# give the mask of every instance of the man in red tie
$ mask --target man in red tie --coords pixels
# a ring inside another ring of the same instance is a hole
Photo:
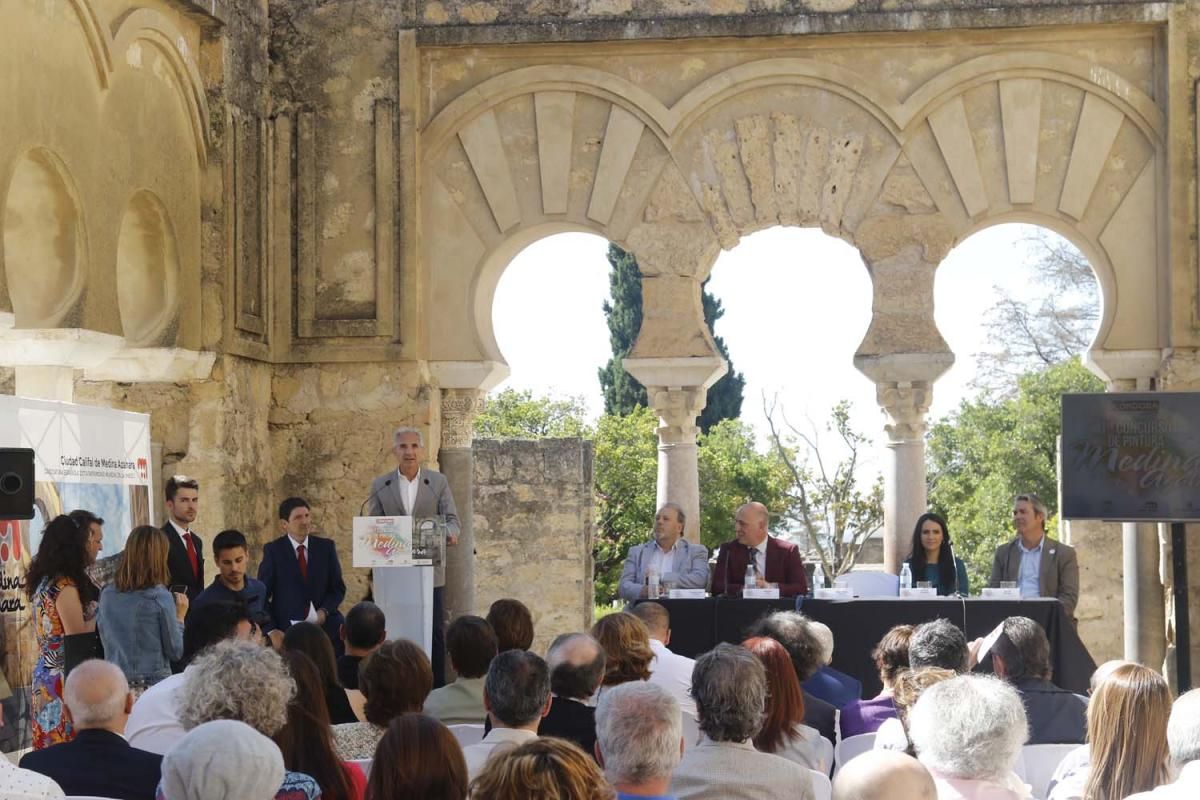
[[[175,475],[167,480],[165,492],[165,503],[168,513],[168,520],[162,529],[168,536],[169,546],[168,562],[172,586],[184,586],[190,602],[205,588],[204,573],[203,540],[193,531],[192,526],[198,515],[198,481],[185,475]]]

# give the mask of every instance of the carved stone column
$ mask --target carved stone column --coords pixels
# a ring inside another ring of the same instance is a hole
[[[447,548],[445,599],[446,611],[450,619],[460,615],[474,613],[475,597],[473,515],[474,458],[472,445],[474,417],[483,409],[485,391],[477,389],[441,389],[441,434],[439,454],[439,465],[448,482],[456,504],[461,529],[457,546]]]

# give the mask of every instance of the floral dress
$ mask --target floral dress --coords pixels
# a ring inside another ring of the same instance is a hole
[[[62,691],[63,687],[64,645],[65,630],[57,608],[57,598],[64,587],[76,585],[68,578],[62,577],[53,580],[47,575],[39,584],[32,598],[34,630],[39,650],[39,656],[34,666],[31,688],[33,748],[40,749],[71,740],[73,736],[73,727],[63,713]],[[99,605],[93,601],[84,608],[84,618],[87,622],[95,617]]]

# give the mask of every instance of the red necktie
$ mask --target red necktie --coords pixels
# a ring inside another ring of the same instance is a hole
[[[200,577],[199,570],[199,562],[197,553],[195,548],[193,536],[190,532],[185,532],[184,537],[186,541],[189,560],[194,577],[198,579]]]
[[[304,545],[299,545],[297,548],[297,556],[300,570],[302,577],[306,582],[307,579],[307,566],[306,549]]]

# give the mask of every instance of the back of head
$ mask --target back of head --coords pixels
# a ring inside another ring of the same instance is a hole
[[[750,627],[747,638],[764,636],[778,641],[788,653],[799,681],[803,682],[812,677],[822,666],[822,648],[806,618],[798,612],[773,612]]]
[[[898,625],[890,629],[881,639],[872,652],[872,658],[882,680],[889,684],[894,683],[901,671],[909,668],[909,647],[914,625]]]
[[[1048,680],[1051,675],[1049,640],[1039,624],[1027,617],[1015,616],[1006,619],[1003,624],[1002,633],[993,645],[991,652],[1003,659],[1005,678],[1013,683],[1026,680]]]
[[[1103,663],[1096,668],[1089,680],[1089,694],[1094,693],[1101,683],[1115,672],[1119,668],[1126,665],[1136,663],[1134,662],[1121,659],[1113,659]]]
[[[904,753],[886,750],[870,750],[854,758],[838,771],[833,784],[833,800],[937,800],[936,786],[930,773],[920,762]]]
[[[286,723],[288,705],[296,691],[295,684],[286,669],[281,657],[271,649],[247,642],[223,641],[213,646],[198,656],[185,676],[177,707],[180,722],[186,730],[214,720],[237,720],[247,724],[266,736],[274,736]]]
[[[121,669],[115,665],[102,660],[93,659],[81,663],[72,670],[64,683],[63,696],[76,729],[107,728],[120,721],[124,714],[129,693],[128,683]]]
[[[204,723],[190,730],[164,758],[162,764],[162,795],[170,800],[273,800],[280,789],[284,776],[284,765],[279,749],[271,740],[244,723],[230,720],[221,720]]]
[[[119,591],[126,592],[164,586],[170,582],[170,573],[168,565],[169,540],[163,530],[147,525],[134,527],[129,535],[113,580],[114,587]]]
[[[1200,760],[1200,689],[1194,689],[1178,697],[1172,707],[1168,723],[1167,735],[1170,754],[1176,767],[1181,768],[1186,764]]]
[[[336,658],[331,641],[320,626],[311,622],[303,621],[291,625],[285,633],[283,639],[284,650],[294,650],[303,653],[310,658],[319,671],[323,688],[338,686]]]
[[[742,644],[761,661],[765,669],[769,701],[762,726],[754,738],[755,747],[762,752],[775,753],[793,737],[795,725],[803,721],[805,714],[805,706],[802,688],[794,672],[790,658],[780,643],[767,637],[753,637]]]
[[[495,601],[489,608],[486,618],[497,636],[499,653],[512,649],[527,650],[532,646],[534,631],[532,615],[527,606],[517,599],[506,598]]]
[[[498,654],[498,639],[490,624],[483,617],[464,615],[453,620],[446,632],[446,647],[452,664],[460,677],[471,679],[479,678],[485,675],[491,660]]]
[[[425,800],[466,800],[468,784],[468,772],[460,745],[448,728],[436,719],[420,713],[405,713],[392,720],[375,753],[365,797],[381,800],[392,798],[421,798]]]
[[[952,670],[935,667],[923,667],[915,669],[904,670],[898,676],[894,686],[893,701],[897,711],[898,718],[906,727],[908,722],[908,713],[915,704],[923,691],[933,685],[952,678],[957,674]]]
[[[681,711],[677,702],[665,689],[655,684],[640,682],[633,682],[614,687],[601,696],[595,715],[597,739],[604,762],[605,777],[612,783],[640,784],[653,779],[669,777],[678,765],[681,755],[682,723]]]
[[[81,591],[87,591],[92,584],[85,580],[87,562],[86,544],[89,534],[87,526],[80,524],[72,515],[58,515],[44,526],[39,546],[27,569],[25,589],[28,596],[33,597],[43,579],[57,580],[64,577],[71,579]]]
[[[548,737],[533,739],[515,748],[492,756],[470,787],[470,797],[474,800],[614,800],[616,793],[604,779],[594,759],[574,744],[562,739]]]
[[[250,614],[246,606],[241,603],[213,602],[197,607],[190,608],[185,621],[184,634],[184,651],[183,660],[186,664],[202,651],[218,643],[236,637],[240,623],[251,623]]]
[[[762,727],[767,690],[765,671],[759,659],[746,648],[722,643],[696,660],[692,675],[692,695],[695,701],[701,730],[713,741],[743,742],[752,738]]]
[[[832,630],[827,625],[807,618],[806,622],[811,632],[816,639],[820,647],[819,656],[819,662],[821,666],[825,666],[831,663],[834,649],[834,638]]]
[[[968,646],[962,630],[946,619],[940,619],[917,626],[913,632],[909,644],[909,664],[912,669],[923,667],[937,667],[952,670],[958,673],[966,672],[968,661]]]
[[[366,650],[376,647],[385,639],[386,631],[386,620],[383,611],[375,603],[368,601],[362,601],[353,606],[345,617],[345,630],[346,644],[357,649]]]
[[[288,705],[287,722],[272,738],[280,749],[287,769],[309,775],[321,786],[323,797],[329,800],[351,800],[353,789],[334,749],[329,714],[325,700],[323,680],[317,667],[306,654],[298,650],[284,650],[283,658],[296,687],[296,694]]]
[[[1171,694],[1165,679],[1153,670],[1137,664],[1129,664],[1118,668],[1099,684],[1089,703],[1087,713],[1087,738],[1091,764],[1085,787],[1085,796],[1094,800],[1120,800],[1132,794],[1149,791],[1171,780],[1167,740],[1168,717],[1171,711]]]
[[[993,677],[970,675],[960,675],[930,687],[922,693],[909,714],[909,737],[921,762],[936,773],[949,777],[979,780],[999,781],[1012,769],[1028,734],[1026,713],[1020,697],[1011,686]]]
[[[594,624],[591,633],[604,649],[607,658],[604,685],[611,686],[634,680],[647,680],[650,676],[650,665],[655,657],[649,642],[649,632],[640,618],[625,612],[606,615]]]
[[[661,641],[665,641],[670,629],[670,616],[668,611],[662,604],[653,602],[642,602],[633,607],[629,612],[640,619],[645,625],[651,638]]]
[[[364,712],[367,721],[381,727],[387,726],[395,716],[408,712],[419,712],[432,689],[433,679],[431,663],[423,650],[411,641],[401,639],[385,642],[363,660],[360,666],[359,689],[365,697]]]
[[[495,721],[509,727],[520,727],[529,725],[539,719],[550,697],[550,682],[548,665],[540,656],[525,650],[514,649],[498,654],[491,662],[485,680],[485,693],[490,712]]]
[[[603,648],[595,638],[585,633],[560,634],[553,642],[547,653],[547,663],[551,673],[551,689],[554,694],[566,698],[581,700],[591,697],[601,684],[605,671],[607,657]]]

